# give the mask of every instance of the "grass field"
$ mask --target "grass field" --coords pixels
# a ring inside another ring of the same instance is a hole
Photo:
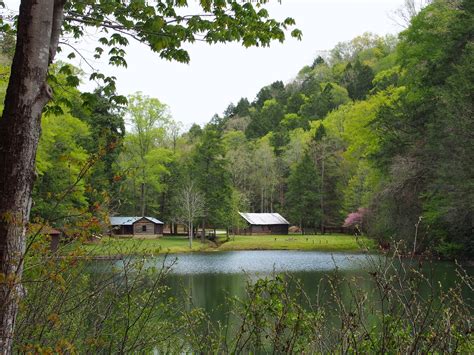
[[[205,251],[257,250],[304,250],[337,251],[356,251],[361,250],[361,245],[368,247],[373,247],[373,242],[366,238],[359,238],[358,241],[353,236],[333,234],[331,235],[271,235],[235,236],[226,241],[224,237],[220,237],[217,244],[209,242],[203,244],[197,239],[193,241],[193,248],[189,249],[189,243],[187,237],[162,237],[154,239],[110,238],[105,238],[98,242],[83,245],[84,251],[88,254],[96,256],[108,256],[133,254],[140,255],[151,255],[163,253],[179,253]]]
[[[335,234],[331,235],[280,235],[276,236],[272,235],[260,236],[236,236],[235,239],[231,237],[229,241],[220,246],[219,250],[282,250],[305,250],[338,251],[355,251],[361,249],[361,245],[373,247],[373,242],[366,238],[361,238],[357,241],[354,236]]]

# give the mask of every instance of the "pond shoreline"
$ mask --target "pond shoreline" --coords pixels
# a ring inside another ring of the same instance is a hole
[[[202,243],[198,240],[193,241],[193,247],[189,249],[189,241],[185,238],[164,237],[153,239],[131,239],[105,238],[99,242],[82,244],[80,248],[86,253],[87,257],[94,259],[119,259],[129,256],[151,256],[167,254],[210,253],[228,251],[248,251],[271,250],[306,251],[335,252],[358,252],[363,253],[376,250],[374,242],[368,238],[345,235],[267,235],[265,236],[237,236],[215,242],[209,241]]]
[[[180,255],[199,253],[215,253],[233,251],[311,251],[333,253],[365,253],[390,255],[390,250],[382,250],[378,248],[375,241],[366,237],[358,237],[338,234],[326,235],[301,235],[291,234],[289,235],[269,235],[237,236],[226,239],[220,236],[216,242],[207,240],[202,244],[198,238],[193,241],[193,249],[189,248],[189,240],[184,237],[162,237],[150,239],[132,238],[122,239],[124,238],[107,237],[97,242],[80,244],[79,248],[86,254],[78,258],[96,260],[120,260],[131,256],[136,257],[150,257],[169,254]],[[404,259],[411,259],[420,261],[454,261],[454,259],[442,258],[433,254],[419,254],[413,255],[409,253],[398,256]],[[474,260],[457,259],[462,265],[473,266]]]

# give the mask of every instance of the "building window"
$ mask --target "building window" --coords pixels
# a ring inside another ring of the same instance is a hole
[[[146,225],[143,225],[142,228],[142,232],[146,232],[147,228]]]

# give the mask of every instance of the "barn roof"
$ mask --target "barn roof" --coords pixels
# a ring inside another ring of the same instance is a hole
[[[278,213],[246,213],[238,212],[249,224],[256,225],[273,225],[290,224],[287,220]]]
[[[164,224],[164,223],[157,219],[152,217],[146,217],[148,216],[142,217],[126,217],[118,216],[116,217],[110,217],[110,224],[114,226],[119,225],[132,225],[137,221],[143,218],[145,218],[150,221],[156,224]]]

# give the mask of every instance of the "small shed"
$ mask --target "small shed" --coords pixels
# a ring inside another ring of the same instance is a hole
[[[31,236],[38,234],[45,236],[50,236],[50,250],[54,252],[59,248],[60,240],[63,236],[63,232],[59,230],[44,224],[39,224],[33,223],[28,226],[28,231],[27,233]]]
[[[118,235],[131,235],[135,236],[156,235],[162,235],[164,223],[159,220],[155,218],[146,216],[140,217],[128,217],[119,216],[115,217],[110,217],[110,224],[112,228],[112,233]]]
[[[245,234],[275,234],[273,235],[281,234],[286,235],[288,234],[289,222],[283,217],[278,213],[245,213],[239,212],[240,215],[245,219],[249,226],[245,230]]]

